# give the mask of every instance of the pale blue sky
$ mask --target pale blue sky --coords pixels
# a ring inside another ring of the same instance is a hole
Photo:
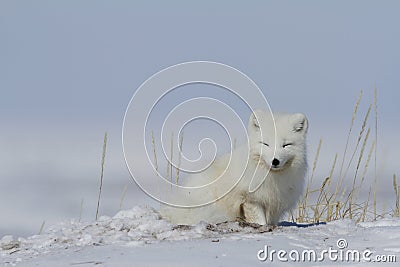
[[[124,112],[136,88],[150,76],[164,68],[181,62],[197,60],[210,60],[230,65],[242,71],[255,81],[263,91],[273,110],[306,113],[310,121],[310,151],[314,152],[320,136],[326,141],[326,158],[331,160],[336,152],[342,151],[355,102],[360,90],[364,89],[364,101],[360,108],[363,113],[373,98],[374,82],[378,88],[381,165],[388,174],[398,172],[397,161],[399,157],[397,139],[400,91],[400,30],[400,1],[217,1],[200,1],[196,3],[184,1],[0,1],[0,118],[1,124],[0,181],[16,192],[26,183],[47,175],[55,179],[93,179],[96,186],[103,131],[108,130],[110,137],[107,171],[118,174],[122,184],[129,176],[124,166],[121,143],[121,129]],[[14,209],[16,214],[24,213],[22,204]],[[74,198],[78,204],[85,192]],[[36,196],[27,197],[26,201],[32,201]],[[8,209],[0,204],[0,212]]]
[[[119,120],[132,93],[146,78],[165,67],[181,62],[195,60],[211,60],[231,65],[245,72],[263,89],[273,108],[280,110],[303,110],[307,113],[319,113],[330,104],[335,112],[352,105],[360,89],[371,89],[375,81],[380,90],[382,112],[398,112],[400,108],[390,105],[390,100],[399,97],[400,69],[400,34],[398,12],[400,5],[397,1],[255,1],[250,3],[230,1],[206,1],[196,4],[179,1],[159,4],[154,1],[47,1],[2,1],[0,13],[1,54],[0,85],[3,92],[0,105],[2,118],[6,120],[33,120],[46,121],[54,119],[88,121]]]

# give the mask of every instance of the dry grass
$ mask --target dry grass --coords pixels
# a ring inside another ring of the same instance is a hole
[[[358,115],[363,94],[362,90],[357,100],[351,120],[343,154],[341,159],[339,174],[335,176],[335,169],[338,158],[337,154],[335,155],[331,169],[328,176],[324,180],[319,188],[312,190],[310,187],[314,178],[315,170],[321,148],[322,140],[320,140],[314,161],[312,172],[308,180],[305,194],[303,199],[298,206],[295,221],[299,222],[316,223],[323,221],[327,222],[345,218],[353,219],[357,221],[374,220],[387,214],[384,208],[380,215],[377,211],[377,200],[376,195],[378,184],[378,178],[376,170],[377,148],[377,125],[378,121],[377,102],[377,91],[375,87],[374,92],[374,103],[370,105],[364,115],[360,130],[355,141],[354,147],[351,151],[350,141],[353,137],[354,128]],[[359,197],[361,189],[365,186],[365,182],[370,163],[374,154],[374,167],[373,186],[369,188],[368,198],[363,200]],[[396,177],[394,174],[393,182],[396,198],[396,207],[393,212],[393,216],[399,216],[399,195],[400,187],[397,186]],[[373,123],[375,133],[371,138],[370,116],[372,108],[374,108],[375,117]],[[371,191],[373,192],[373,204],[370,203]],[[336,184],[333,191],[332,184]],[[354,173],[353,176],[348,173]]]
[[[96,215],[95,219],[96,221],[98,220],[98,216],[100,203],[103,182],[104,168],[105,159],[107,142],[107,132],[105,132],[103,144],[103,148],[101,162],[101,171],[100,182],[98,198],[96,211]]]
[[[38,235],[41,235],[44,229],[45,223],[45,221],[43,221],[40,228],[38,232]]]
[[[375,221],[377,217],[376,204],[376,198],[377,178],[377,149],[375,149],[374,158],[374,219]],[[375,145],[377,145],[378,134],[378,120],[377,101],[377,89],[375,84],[374,89],[374,101],[375,121]]]
[[[80,206],[79,217],[78,221],[81,222],[83,210],[84,202],[84,198],[82,198],[81,201]]]
[[[396,175],[393,175],[393,186],[395,193],[395,208],[393,214],[395,217],[399,217],[400,215],[400,186],[397,185],[397,182]]]
[[[119,206],[119,210],[121,210],[123,206],[123,203],[127,193],[128,189],[128,183],[124,188],[122,194]]]
[[[174,165],[172,164],[173,156],[173,139],[174,134],[172,132],[170,140],[170,146],[169,151],[170,149],[169,161],[167,158],[166,161],[166,180],[169,180],[170,182],[170,188],[172,191],[172,184],[174,183],[174,179],[173,175],[174,171]],[[175,181],[177,180],[175,177]]]
[[[154,164],[154,166],[156,171],[157,177],[158,175],[158,163],[156,150],[156,146],[154,137],[154,133],[155,132],[151,131],[152,148],[153,148]]]
[[[154,131],[151,131],[151,137],[153,157],[153,164],[157,176],[160,177],[159,171],[160,167],[164,167],[163,163],[165,163],[165,176],[163,176],[166,180],[170,182],[170,186],[168,187],[170,191],[173,189],[173,184],[179,185],[180,179],[180,173],[181,169],[182,153],[184,137],[183,132],[179,135],[178,146],[177,165],[173,164],[174,150],[174,132],[171,133],[169,148],[169,160],[166,156],[162,157],[165,161],[159,162],[157,154],[157,146],[154,135]],[[158,186],[158,193],[160,193],[160,189]],[[159,183],[156,184],[159,185]]]
[[[181,163],[182,156],[183,142],[183,132],[182,132],[179,139],[179,146],[178,161],[178,165],[176,169],[176,184],[179,184],[179,179]]]

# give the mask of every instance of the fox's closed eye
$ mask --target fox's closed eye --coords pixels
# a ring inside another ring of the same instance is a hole
[[[284,148],[290,146],[294,145],[292,144],[294,143],[287,143],[282,146]]]
[[[268,147],[269,147],[269,144],[268,144],[264,142],[259,142],[262,144]]]

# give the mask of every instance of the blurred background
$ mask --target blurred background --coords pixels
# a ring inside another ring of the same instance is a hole
[[[400,98],[400,18],[398,14],[400,3],[395,1],[202,1],[197,3],[181,1],[0,1],[0,237],[6,234],[21,236],[36,234],[44,221],[45,228],[62,220],[91,220],[95,218],[104,132],[108,131],[108,140],[100,214],[112,216],[120,209],[142,204],[157,205],[153,200],[142,192],[133,181],[125,165],[121,138],[124,113],[136,89],[153,74],[171,65],[194,60],[209,60],[227,64],[247,74],[262,89],[273,111],[304,112],[310,121],[308,143],[311,166],[320,137],[323,141],[314,182],[319,185],[328,174],[336,153],[343,154],[349,127],[357,98],[362,88],[363,95],[350,144],[354,145],[368,106],[374,103],[374,85],[378,94],[378,121],[377,170],[379,178],[378,192],[388,210],[394,205],[392,175],[399,172],[399,146],[396,139],[400,130],[399,124],[400,106],[396,101]],[[374,133],[374,109],[368,124]],[[179,98],[170,97],[171,108],[179,103]],[[219,98],[229,102],[222,93],[217,93]],[[153,175],[152,171],[144,170],[143,175]],[[246,121],[249,113],[243,112],[243,117]],[[126,186],[128,190],[121,204]],[[208,129],[200,124],[199,129]]]

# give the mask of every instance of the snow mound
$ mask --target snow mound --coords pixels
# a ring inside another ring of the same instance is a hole
[[[101,216],[97,222],[80,222],[73,220],[69,222],[64,222],[54,226],[47,230],[45,234],[36,235],[26,238],[21,238],[15,239],[11,236],[4,236],[0,241],[0,255],[5,258],[14,254],[19,255],[23,258],[30,257],[34,257],[43,254],[47,254],[59,250],[63,250],[76,247],[111,245],[117,245],[133,247],[156,243],[163,241],[174,241],[204,238],[217,238],[229,234],[234,238],[235,234],[240,235],[244,238],[243,234],[247,234],[250,239],[251,234],[268,231],[271,229],[260,227],[259,228],[249,225],[244,225],[237,222],[230,222],[214,225],[202,222],[195,226],[179,225],[175,225],[163,219],[155,209],[148,207],[141,207],[137,206],[129,210],[120,211],[113,217]],[[18,257],[16,261],[6,261],[6,263],[15,263],[21,261]]]
[[[209,240],[213,242],[219,242],[225,240],[232,242],[247,240],[254,240],[269,243],[273,242],[277,247],[318,248],[324,248],[328,245],[335,246],[337,238],[345,237],[356,247],[365,248],[366,243],[373,244],[378,251],[400,252],[399,244],[400,240],[400,220],[395,218],[358,224],[350,220],[342,220],[320,225],[299,225],[295,223],[283,222],[279,226],[274,228],[236,222],[226,222],[218,224],[210,224],[203,222],[193,226],[183,225],[175,225],[163,219],[155,209],[148,207],[138,207],[118,212],[114,217],[102,216],[95,222],[83,222],[75,221],[63,222],[48,229],[45,233],[25,238],[14,238],[10,236],[4,236],[0,241],[0,253],[1,259],[0,264],[13,265],[49,255],[56,255],[70,251],[78,251],[84,249],[109,246],[130,248],[151,246],[158,243],[163,244],[185,240],[190,242],[195,241]],[[385,239],[385,246],[382,245],[381,239]]]

